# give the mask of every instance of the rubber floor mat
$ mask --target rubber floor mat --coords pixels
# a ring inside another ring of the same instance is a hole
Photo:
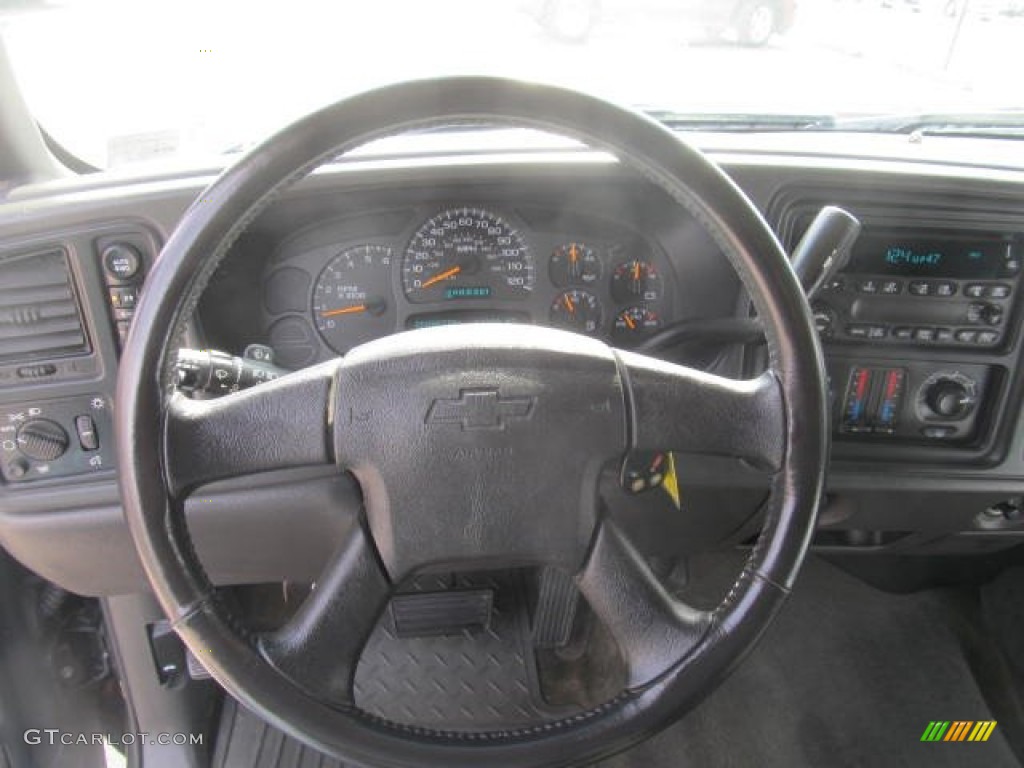
[[[385,612],[362,657],[355,677],[355,701],[363,710],[395,722],[459,730],[481,730],[530,724],[560,716],[544,708],[535,671],[527,616],[514,574],[496,576],[458,576],[457,588],[495,590],[491,622],[483,631],[463,631],[441,637],[398,638],[390,611]],[[451,580],[419,580],[412,585],[412,591],[426,591],[453,586]]]

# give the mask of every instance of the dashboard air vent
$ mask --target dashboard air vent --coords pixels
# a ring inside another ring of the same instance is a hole
[[[88,352],[89,346],[82,324],[80,309],[75,294],[65,253],[59,250],[55,250],[0,260],[0,363],[43,358],[61,357]]]

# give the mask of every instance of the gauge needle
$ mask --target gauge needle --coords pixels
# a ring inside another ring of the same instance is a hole
[[[563,296],[563,301],[566,307],[571,314],[575,314],[575,305],[567,293],[566,295]]]
[[[360,313],[368,310],[367,304],[360,304],[342,308],[321,312],[322,317],[330,317],[342,315]]]
[[[363,303],[337,309],[322,311],[321,316],[326,318],[343,315],[366,313],[376,316],[383,314],[386,309],[386,301],[380,297],[369,297],[363,301]]]
[[[636,326],[636,322],[632,317],[627,314],[623,318],[630,330],[635,330]]]
[[[635,261],[633,268],[633,277],[635,281],[639,282],[641,278],[641,266],[639,261]]]
[[[436,275],[422,282],[419,288],[423,289],[449,278],[459,274],[462,270],[462,266],[455,266]]]
[[[574,265],[578,259],[578,250],[576,245],[572,244],[569,252],[570,260]]]

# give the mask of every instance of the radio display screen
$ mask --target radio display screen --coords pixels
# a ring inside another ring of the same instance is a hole
[[[1007,258],[1008,242],[999,238],[971,237],[958,236],[922,238],[909,234],[871,234],[863,234],[855,244],[851,254],[849,270],[860,273],[915,277],[933,277],[983,279],[999,277]]]

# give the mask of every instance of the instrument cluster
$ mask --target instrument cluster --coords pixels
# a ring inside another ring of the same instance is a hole
[[[296,369],[394,332],[435,326],[485,322],[531,323],[551,326],[601,338],[616,346],[631,348],[673,320],[673,284],[664,252],[638,233],[613,225],[550,228],[528,226],[514,211],[468,206],[428,210],[400,232],[381,236],[365,228],[328,244],[286,246],[273,262],[264,282],[264,304],[268,317],[267,340],[281,363]]]

